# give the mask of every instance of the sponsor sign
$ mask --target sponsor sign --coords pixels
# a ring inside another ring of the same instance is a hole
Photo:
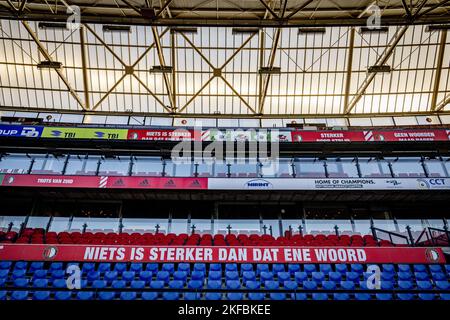
[[[295,131],[291,132],[292,137],[292,141],[300,143],[305,142],[352,142],[365,141],[364,138],[363,132],[351,131],[340,131],[334,130],[332,131]]]
[[[390,131],[364,131],[365,141],[386,141],[390,142],[413,141],[448,141],[449,139],[447,134],[445,130],[394,130]]]
[[[132,140],[142,140],[177,141],[200,141],[202,133],[198,130],[188,130],[184,129],[172,130],[153,130],[129,129],[128,132],[127,139]]]
[[[59,127],[45,127],[42,133],[42,137],[47,138],[72,139],[100,139],[119,140],[123,140],[127,139],[128,129],[118,129],[96,128],[81,128]]]
[[[420,263],[428,264],[445,263],[444,254],[440,248],[403,248],[381,247],[271,247],[230,247],[208,246],[122,246],[84,245],[43,245],[21,244],[4,244],[0,252],[0,260],[21,260],[34,261],[38,260],[63,261],[87,261],[120,262],[134,261],[145,262],[165,262],[246,263],[358,263],[366,264],[373,263]]]
[[[21,137],[36,138],[41,136],[43,129],[43,127],[37,126],[31,126],[11,125],[0,125],[0,136],[7,137]]]

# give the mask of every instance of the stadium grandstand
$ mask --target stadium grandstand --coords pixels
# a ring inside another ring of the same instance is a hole
[[[236,304],[314,301],[331,304],[337,300],[355,303],[390,301],[450,301],[450,35],[450,2],[446,0],[220,0],[107,0],[101,1],[79,0],[0,0],[0,299],[3,306],[14,300],[64,301],[186,301],[198,300],[202,303],[229,300]]]

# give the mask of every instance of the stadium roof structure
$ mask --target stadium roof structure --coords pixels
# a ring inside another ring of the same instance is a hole
[[[6,109],[126,114],[130,113],[172,116],[240,117],[342,116],[392,114],[425,114],[450,112],[450,40],[447,36],[450,18],[450,0],[384,1],[290,0],[182,0],[139,0],[67,1],[63,0],[25,1],[0,0],[0,108]],[[381,28],[372,28],[375,5],[380,8]],[[79,27],[71,28],[74,18],[79,9],[81,19]]]

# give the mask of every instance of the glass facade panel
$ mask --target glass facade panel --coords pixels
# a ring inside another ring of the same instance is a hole
[[[203,159],[199,161],[195,161],[197,176],[200,177],[211,177],[215,174],[213,174],[214,170],[214,160],[212,159]]]
[[[244,178],[250,178],[257,177],[258,175],[258,169],[259,165],[256,160],[252,159],[239,158],[234,160],[231,164],[230,170],[231,172],[231,177]]]
[[[409,158],[391,158],[387,159],[391,164],[393,172],[395,177],[401,178],[412,177],[425,177],[425,173],[421,163],[421,159],[417,157],[418,158],[407,157]]]
[[[96,175],[98,166],[98,162],[100,161],[101,156],[89,155],[90,156],[82,155],[71,155],[69,158],[65,173],[67,175]]]
[[[49,221],[50,217],[34,216],[32,216],[28,218],[27,224],[27,228],[45,228],[47,225]]]
[[[54,155],[49,154],[47,155],[33,155],[34,162],[33,163],[31,173],[34,174],[62,174],[66,160],[67,156],[66,155],[62,156],[55,157]]]
[[[1,157],[0,162],[0,173],[19,174],[27,174],[31,166],[32,159],[25,154],[10,154]]]
[[[25,220],[26,216],[0,216],[0,230],[5,231],[7,231],[9,227],[9,224],[12,223],[12,226],[11,231],[15,231],[17,232],[21,229],[21,225]]]
[[[359,177],[355,158],[337,158],[335,159],[328,159],[326,162],[328,174],[329,178],[357,178]]]
[[[213,232],[213,224],[211,223],[211,219],[192,219],[191,221],[191,225],[190,234],[192,231],[192,226],[195,226],[195,233],[202,234],[212,234]]]
[[[54,217],[51,224],[50,229],[49,231],[56,232],[60,232],[67,231],[69,228],[70,218],[66,217]]]
[[[229,230],[233,234],[263,234],[259,220],[253,219],[220,219],[215,221],[214,225],[215,229],[215,233],[227,235]]]
[[[368,178],[373,177],[371,178],[391,177],[391,175],[389,167],[388,162],[382,159],[372,158],[366,158],[358,158],[358,162],[360,169],[362,177]]]
[[[325,172],[324,161],[312,158],[300,158],[295,160],[295,172],[297,178],[326,178]]]
[[[168,219],[149,219],[129,218],[125,218],[122,220],[123,228],[123,232],[127,232],[130,233],[134,232],[145,233],[145,232],[150,233],[156,233],[157,230],[160,233],[164,233],[164,234],[168,233],[168,225],[169,227]]]
[[[288,178],[292,178],[293,176],[292,159],[284,159],[282,158],[277,161],[272,161],[260,160],[261,168],[260,172],[262,177],[269,177]]]
[[[169,160],[165,160],[165,176],[172,177],[190,177],[194,176],[194,165],[192,161],[190,160],[178,160],[178,159],[175,161]]]
[[[126,176],[129,175],[130,163],[130,157],[117,157],[119,156],[112,158],[108,158],[102,157],[100,164],[98,175],[122,176]]]
[[[170,233],[181,234],[190,234],[192,230],[188,230],[188,219],[173,219],[171,220],[170,229]]]
[[[101,218],[77,217],[75,217],[72,222],[70,229],[70,231],[82,231],[84,227],[84,224],[86,224],[86,230],[92,232],[118,232],[119,228],[119,218],[107,218],[109,219]]]
[[[266,234],[271,235],[274,237],[278,237],[281,236],[280,231],[280,229],[279,220],[271,219],[264,219],[262,225],[262,234]]]
[[[442,159],[434,159],[426,158],[424,161],[425,166],[429,177],[448,177],[448,172],[447,172],[445,167],[445,163],[440,160]]]
[[[134,157],[133,162],[132,171],[132,175],[137,176],[162,176],[163,170],[163,163],[160,157]]]
[[[353,230],[352,225],[350,220],[314,220],[306,219],[305,224],[306,230],[304,230],[304,233],[316,235],[314,234],[326,234],[324,235],[336,234],[335,226],[337,226],[340,234],[354,234]]]
[[[214,169],[214,175],[215,177],[224,178],[228,176],[228,163],[222,160],[218,160],[215,162]]]

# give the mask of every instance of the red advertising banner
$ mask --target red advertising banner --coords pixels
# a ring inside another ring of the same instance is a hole
[[[46,175],[14,175],[6,174],[0,181],[0,186],[39,187],[60,187],[83,188],[125,188],[148,189],[208,189],[208,178],[197,178],[143,177],[98,176],[68,176]]]
[[[195,130],[178,129],[174,130],[159,130],[137,129],[129,129],[127,137],[128,140],[149,140],[172,141],[181,141],[185,140],[192,141],[201,141],[201,131]]]
[[[373,263],[422,263],[426,264],[445,263],[445,258],[441,248],[403,248],[381,247],[368,247],[362,248],[344,247],[230,247],[196,246],[106,246],[74,245],[44,245],[2,244],[0,248],[0,260],[17,260],[40,261],[44,260],[57,261],[84,261],[121,262],[125,261],[146,262],[203,262],[208,263],[212,262],[235,263],[360,263],[364,264]]]
[[[389,130],[345,131],[334,130],[332,131],[291,131],[292,141],[297,143],[306,142],[388,142],[415,141],[450,141],[450,130],[434,130],[421,129],[417,130]]]

